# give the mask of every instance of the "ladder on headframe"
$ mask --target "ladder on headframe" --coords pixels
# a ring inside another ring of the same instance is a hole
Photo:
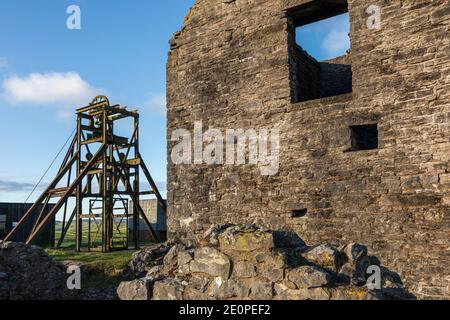
[[[64,158],[63,162],[55,178],[7,236],[4,241],[12,241],[20,229],[32,223],[33,227],[27,236],[26,243],[31,244],[43,230],[61,210],[63,218],[61,233],[57,246],[62,244],[74,220],[75,230],[76,251],[81,251],[83,242],[83,221],[89,220],[88,239],[87,249],[91,249],[91,221],[95,221],[102,239],[102,252],[106,252],[116,249],[114,245],[114,235],[121,232],[117,220],[122,223],[125,218],[127,222],[126,230],[128,239],[130,231],[128,223],[130,216],[133,220],[132,237],[136,249],[139,247],[139,216],[144,221],[155,241],[160,241],[157,233],[153,228],[140,204],[140,195],[154,195],[163,211],[167,211],[166,203],[163,199],[139,151],[139,113],[135,111],[130,111],[118,105],[111,106],[106,96],[98,96],[87,106],[77,110],[77,131]],[[115,135],[114,128],[115,123],[123,119],[133,119],[134,128],[131,138]],[[127,207],[122,214],[115,214],[115,203],[119,200],[131,199],[133,209],[131,215]],[[150,187],[149,191],[140,191],[140,171],[141,169]],[[75,206],[69,215],[69,198],[75,198]],[[90,200],[88,213],[83,213],[84,205],[83,200]],[[92,205],[93,201],[99,205],[97,213],[93,214]],[[45,210],[50,201],[57,201],[50,210]],[[42,208],[36,218],[35,212],[38,208]],[[120,249],[128,248],[128,240],[126,245]],[[94,190],[95,182],[99,190]]]

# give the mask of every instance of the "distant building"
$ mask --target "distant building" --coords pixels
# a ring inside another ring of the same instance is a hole
[[[163,209],[158,205],[157,199],[152,199],[150,200],[141,200],[140,204],[153,228],[158,235],[162,240],[166,239],[167,227],[166,220],[166,216]],[[139,221],[139,236],[140,240],[151,240],[152,238],[147,226],[142,218]],[[133,213],[133,201],[129,201],[129,212],[131,216]],[[128,225],[130,231],[133,227],[133,219],[130,217]]]
[[[0,203],[0,241],[14,228],[25,213],[31,208],[32,204],[12,203]],[[54,218],[41,233],[33,244],[43,247],[50,247],[54,245],[55,235],[55,220]],[[27,225],[18,232],[13,241],[18,242],[25,242],[27,235],[31,234],[34,223],[41,211],[42,205],[33,211],[33,219],[28,220]],[[45,213],[49,212],[53,206],[52,204],[48,204],[44,212]]]

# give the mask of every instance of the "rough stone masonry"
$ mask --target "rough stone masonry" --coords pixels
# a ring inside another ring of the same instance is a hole
[[[206,232],[201,242],[194,247],[187,243],[166,243],[157,247],[147,248],[135,253],[124,273],[129,280],[122,282],[116,290],[121,300],[231,300],[235,299],[266,300],[345,300],[414,299],[415,297],[404,287],[398,274],[385,268],[376,257],[368,255],[368,247],[354,243],[344,246],[339,250],[328,244],[308,246],[297,236],[291,233],[266,230],[254,225],[221,225],[214,225]],[[378,284],[371,279],[373,272],[369,268],[378,267]]]
[[[168,180],[168,220],[169,238],[196,239],[213,223],[254,223],[272,228],[297,231],[307,243],[329,242],[337,246],[349,242],[365,243],[389,268],[398,272],[407,286],[418,298],[450,298],[450,78],[449,41],[450,7],[447,0],[370,0],[328,1],[286,0],[198,0],[187,16],[181,31],[173,35],[167,69],[168,135],[180,128],[191,130],[195,121],[202,121],[204,128],[228,129],[275,128],[280,129],[280,170],[275,176],[262,176],[256,165],[175,165],[169,161]],[[295,43],[295,27],[340,13],[349,11],[351,48],[346,56],[330,61],[315,61]],[[368,5],[377,5],[381,11],[381,28],[368,28]],[[372,135],[370,148],[358,138]],[[169,143],[169,155],[174,143]]]

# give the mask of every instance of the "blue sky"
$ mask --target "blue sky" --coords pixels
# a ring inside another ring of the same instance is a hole
[[[303,26],[297,29],[296,34],[297,43],[301,45],[307,52],[318,60],[327,60],[344,54],[350,47],[350,41],[349,36],[350,24],[349,13],[341,14],[341,15]]]
[[[179,30],[185,15],[195,0],[167,0],[161,1],[135,0],[129,1],[111,0],[1,0],[0,8],[0,78],[2,90],[0,100],[0,141],[3,147],[0,171],[0,201],[23,202],[30,191],[30,187],[38,180],[74,128],[73,113],[74,109],[88,103],[97,92],[105,92],[113,102],[141,109],[141,151],[156,181],[166,181],[166,158],[164,98],[165,94],[165,66],[169,47],[168,43],[173,33]],[[36,81],[46,81],[48,89],[34,97],[5,95],[5,82],[10,90]],[[67,7],[72,4],[78,5],[81,9],[81,30],[67,30]],[[69,94],[65,101],[64,94],[59,93],[57,83],[73,84],[82,92],[79,99]],[[44,181],[48,181],[54,176],[51,171]],[[30,77],[38,73],[40,77]]]
[[[0,141],[3,150],[0,162],[0,202],[23,202],[31,190],[74,128],[74,109],[86,104],[98,93],[106,93],[112,102],[139,109],[141,113],[141,151],[156,181],[164,184],[166,176],[165,68],[169,47],[168,42],[175,31],[180,29],[184,17],[195,0],[70,0],[0,0],[0,113]],[[299,30],[297,36],[300,43],[317,58],[326,59],[344,53],[347,17],[335,17],[321,26],[310,25]],[[81,30],[69,30],[66,26],[68,5],[74,5],[81,7]],[[43,187],[54,175],[56,167],[45,178]],[[38,192],[29,199],[35,200]]]

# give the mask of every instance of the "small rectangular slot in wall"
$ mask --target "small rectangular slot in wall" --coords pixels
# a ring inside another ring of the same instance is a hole
[[[306,216],[306,215],[308,211],[307,209],[300,209],[296,210],[293,210],[291,213],[291,217],[294,218],[300,218]]]
[[[378,124],[368,124],[366,125],[360,125],[350,126],[351,134],[351,147],[349,151],[357,151],[378,149],[379,145],[378,136]]]

